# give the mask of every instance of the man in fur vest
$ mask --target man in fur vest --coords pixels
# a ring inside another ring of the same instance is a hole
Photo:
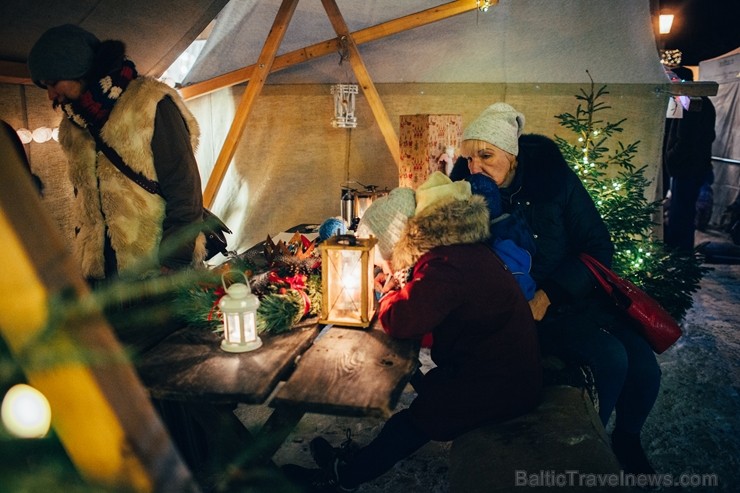
[[[29,52],[28,65],[34,83],[47,91],[54,108],[61,108],[65,116],[59,125],[59,141],[68,160],[69,177],[74,189],[74,254],[84,276],[95,290],[110,280],[135,280],[200,265],[205,257],[205,236],[201,233],[203,212],[201,182],[194,153],[199,137],[199,125],[176,91],[155,79],[138,75],[134,63],[126,57],[124,43],[117,40],[100,41],[95,35],[75,25],[68,24],[51,28],[42,35]],[[152,296],[141,292],[137,299],[105,304],[106,315],[121,342],[134,351],[146,350],[181,325],[171,312],[170,294]],[[182,454],[191,467],[197,467],[207,452],[204,432],[189,413],[186,404],[154,400],[155,404]],[[105,144],[119,155],[124,166],[131,168],[140,183],[154,182],[158,188],[146,190],[116,166],[109,150],[103,151]]]
[[[202,222],[202,195],[200,178],[193,150],[197,146],[199,131],[197,122],[175,90],[154,79],[138,75],[134,63],[126,57],[124,43],[116,40],[101,41],[93,34],[75,25],[68,24],[51,28],[42,35],[29,52],[28,65],[34,83],[47,91],[54,108],[61,108],[65,116],[59,126],[59,141],[69,163],[69,176],[74,188],[75,237],[73,251],[85,277],[92,283],[115,277],[127,279],[141,278],[159,270],[164,273],[197,264],[204,259],[205,243],[198,224]],[[94,135],[119,154],[126,165],[146,179],[158,183],[161,194],[151,193],[122,173],[101,150]]]

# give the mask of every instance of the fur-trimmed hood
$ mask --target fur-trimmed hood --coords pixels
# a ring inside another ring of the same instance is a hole
[[[475,195],[465,200],[452,200],[440,205],[431,206],[410,218],[399,240],[393,249],[393,268],[399,270],[413,266],[420,257],[435,247],[459,244],[472,244],[486,240],[489,235],[489,211],[484,197]]]

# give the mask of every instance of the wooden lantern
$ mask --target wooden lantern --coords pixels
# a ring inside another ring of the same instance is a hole
[[[319,323],[368,328],[376,312],[376,304],[373,287],[374,249],[377,242],[377,238],[358,238],[352,235],[338,235],[329,238],[321,244],[322,254],[322,305]]]

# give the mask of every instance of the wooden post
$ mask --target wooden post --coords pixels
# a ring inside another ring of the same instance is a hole
[[[87,481],[105,488],[145,492],[193,492],[199,490],[168,436],[133,368],[107,322],[93,303],[85,315],[70,321],[59,321],[59,314],[51,310],[55,302],[71,303],[78,306],[89,299],[89,290],[58,231],[45,210],[31,181],[23,148],[14,133],[4,130],[0,134],[0,249],[4,253],[0,278],[0,333],[23,370],[30,384],[45,395],[51,406],[53,427],[72,462]],[[57,322],[49,329],[51,320]]]
[[[254,102],[264,86],[265,81],[271,70],[276,54],[299,0],[283,0],[267,39],[258,60],[249,83],[236,110],[236,114],[226,138],[224,145],[217,159],[204,191],[203,203],[207,207],[211,207],[235,152],[236,147],[243,133]]]
[[[362,59],[356,44],[334,0],[321,0],[335,31],[339,37],[340,49],[345,43],[349,53],[349,61],[374,115],[379,128],[397,168],[401,166],[398,137]]]
[[[478,7],[476,0],[454,0],[454,1],[353,32],[352,37],[357,45],[367,43],[411,29],[422,26],[471,11]],[[250,65],[213,78],[183,87],[179,91],[184,99],[192,99],[230,86],[249,81],[253,76],[257,65]],[[276,57],[270,71],[275,72],[313,59],[336,54],[337,47],[335,38],[313,44],[281,55]]]

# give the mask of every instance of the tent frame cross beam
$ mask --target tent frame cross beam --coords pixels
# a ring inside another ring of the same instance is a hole
[[[204,192],[203,202],[208,207],[212,206],[229,165],[234,156],[236,147],[242,135],[255,100],[261,91],[275,59],[276,54],[299,0],[283,0],[277,14],[257,62],[254,74],[245,91],[236,110],[235,116],[225,141],[206,186]]]
[[[183,98],[188,99],[244,82],[250,81],[239,104],[233,121],[205,188],[203,200],[206,207],[211,207],[235,152],[236,147],[242,135],[256,97],[261,92],[268,74],[311,59],[334,53],[346,46],[350,53],[350,63],[367,99],[380,130],[396,165],[400,167],[400,153],[398,137],[359,53],[357,45],[458,15],[478,8],[480,2],[476,0],[458,0],[351,33],[334,0],[321,0],[334,29],[339,36],[277,57],[275,56],[299,0],[283,0],[257,63],[215,78],[180,89]]]

